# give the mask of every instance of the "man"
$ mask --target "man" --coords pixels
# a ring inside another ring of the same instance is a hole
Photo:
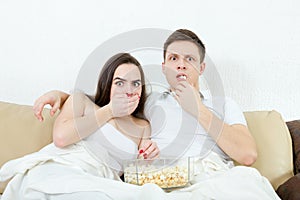
[[[222,156],[228,156],[240,163],[244,165],[250,165],[254,163],[257,155],[255,143],[246,126],[245,120],[241,111],[235,103],[227,98],[223,98],[219,103],[224,110],[224,122],[215,115],[208,107],[217,107],[214,105],[208,106],[212,104],[212,98],[208,98],[202,95],[202,100],[201,97],[199,82],[199,76],[203,74],[205,67],[204,59],[205,55],[205,47],[201,40],[192,31],[180,29],[169,36],[164,45],[164,61],[162,65],[163,71],[170,86],[170,93],[165,93],[164,97],[159,97],[154,100],[150,98],[150,106],[146,106],[146,114],[150,120],[151,126],[154,131],[157,127],[151,121],[160,115],[155,116],[155,112],[150,117],[148,113],[153,113],[147,108],[159,104],[166,115],[173,113],[166,118],[168,122],[173,121],[171,124],[176,124],[180,120],[177,116],[183,120],[188,118],[187,112],[197,121],[191,124],[192,119],[187,120],[188,126],[183,123],[178,132],[183,136],[182,139],[186,138],[186,129],[183,129],[183,126],[189,127],[190,130],[194,128],[195,135],[190,136],[190,142],[189,151],[185,154],[190,156],[197,155],[201,150],[205,155],[217,142],[216,152]],[[179,105],[175,114],[174,108],[170,109],[170,104],[175,103],[175,98]],[[160,132],[171,132],[171,127],[166,127]],[[152,137],[155,141],[156,138],[152,131]],[[171,148],[173,153],[176,148]],[[172,137],[172,133],[166,137]],[[170,94],[175,94],[172,98]],[[181,108],[185,111],[181,113]],[[201,143],[206,146],[201,146]]]

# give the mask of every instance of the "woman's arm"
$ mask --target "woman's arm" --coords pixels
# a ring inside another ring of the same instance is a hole
[[[60,147],[64,147],[77,142],[93,133],[100,127],[112,118],[112,113],[110,108],[108,105],[100,108],[96,105],[86,96],[82,93],[75,93],[70,96],[66,101],[62,108],[60,113],[56,119],[54,124],[53,133],[53,141],[56,146]]]

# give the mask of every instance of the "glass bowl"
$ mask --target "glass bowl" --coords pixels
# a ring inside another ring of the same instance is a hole
[[[161,158],[152,160],[144,159],[127,160],[123,162],[124,172],[124,181],[131,184],[142,185],[148,183],[153,183],[164,189],[178,188],[187,186],[189,184],[192,170],[191,169],[191,159],[187,157],[187,158],[174,159],[172,158]]]

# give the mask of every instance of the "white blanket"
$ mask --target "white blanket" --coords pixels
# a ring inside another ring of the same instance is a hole
[[[155,199],[176,199],[180,200],[195,199],[223,199],[234,200],[247,199],[252,200],[257,199],[262,200],[275,199],[279,199],[269,182],[263,177],[255,169],[246,167],[235,167],[231,168],[227,165],[214,153],[210,154],[207,158],[195,161],[194,168],[197,169],[191,186],[178,190],[167,193],[154,184],[146,184],[142,186],[131,185],[120,181],[116,173],[102,163],[92,157],[81,144],[73,145],[66,149],[58,149],[52,144],[38,152],[6,163],[0,170],[0,182],[13,177],[6,189],[1,200],[30,200],[37,199],[41,200],[48,199],[54,200],[99,199],[120,199],[124,200]]]

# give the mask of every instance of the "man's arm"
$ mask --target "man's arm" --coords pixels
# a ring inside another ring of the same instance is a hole
[[[241,124],[235,124],[231,125],[224,123],[224,121],[220,119],[202,103],[199,93],[197,90],[186,82],[181,82],[176,89],[176,97],[178,101],[184,110],[194,116],[202,126],[208,133],[216,142],[221,149],[229,156],[233,159],[241,164],[246,165],[252,165],[256,161],[257,155],[256,145],[254,139],[246,126]]]
[[[34,114],[39,121],[43,121],[42,111],[43,111],[44,106],[48,104],[51,106],[50,115],[53,116],[59,108],[60,110],[62,106],[69,96],[69,94],[57,90],[53,90],[46,93],[39,97],[35,102],[33,108]]]
[[[100,108],[86,96],[82,93],[74,93],[67,99],[65,103],[55,121],[53,129],[53,141],[56,146],[60,147],[64,147],[77,142],[87,137],[92,134],[100,127],[101,127],[110,120],[113,116],[109,105],[104,106]]]
[[[253,164],[256,160],[257,156],[256,145],[254,139],[246,126],[241,124],[236,124],[230,125],[226,124],[223,120],[219,119],[215,114],[202,104],[199,109],[198,120],[203,127],[217,143],[220,148],[229,156],[241,164],[249,166]]]

